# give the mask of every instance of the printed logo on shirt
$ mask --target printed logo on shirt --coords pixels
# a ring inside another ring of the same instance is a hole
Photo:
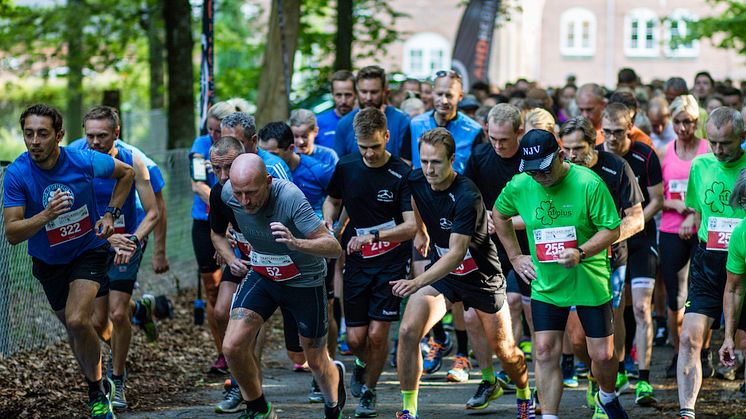
[[[383,190],[379,190],[377,196],[377,200],[381,202],[386,202],[388,203],[393,202],[394,194],[390,191],[385,189]]]
[[[542,201],[539,206],[536,210],[536,218],[540,221],[542,225],[552,225],[555,219],[561,216],[572,216],[572,211],[570,210],[558,209],[553,205],[552,201]]]
[[[446,219],[447,218],[441,218],[439,222],[441,229],[446,230],[451,230],[452,226],[452,222],[451,221]]]
[[[705,204],[710,206],[711,211],[715,213],[723,213],[727,205],[730,198],[731,191],[727,190],[724,183],[715,181],[711,184],[710,188],[705,191]]]
[[[46,187],[43,192],[42,201],[43,206],[46,208],[49,200],[53,198],[57,190],[59,190],[62,192],[69,192],[73,200],[70,206],[72,207],[74,205],[74,199],[75,199],[73,191],[66,185],[58,183],[54,183]]]

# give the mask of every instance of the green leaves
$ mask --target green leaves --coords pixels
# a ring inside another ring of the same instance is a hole
[[[721,48],[728,48],[735,49],[741,54],[746,54],[746,4],[741,0],[707,0],[712,6],[713,10],[723,10],[721,14],[701,18],[697,21],[687,22],[689,34],[685,40],[708,38],[712,40],[715,45]]]

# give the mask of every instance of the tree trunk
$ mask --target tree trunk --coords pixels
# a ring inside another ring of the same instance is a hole
[[[335,37],[335,52],[334,71],[343,70],[352,70],[352,57],[353,29],[354,22],[353,19],[353,0],[337,0],[337,31]]]
[[[83,69],[85,58],[83,39],[83,26],[79,23],[88,20],[80,14],[86,14],[85,6],[81,0],[70,0],[67,5],[67,16],[66,29],[68,52],[67,56],[68,72],[67,82],[68,86],[66,121],[65,127],[68,140],[70,142],[82,136],[83,89]]]
[[[147,33],[149,54],[150,86],[149,85],[150,110],[162,109],[165,103],[164,90],[164,55],[162,36],[163,27],[162,6],[160,1],[149,1],[145,29]]]
[[[278,0],[273,0],[271,8],[268,39],[263,60],[258,92],[256,120],[259,127],[264,126],[268,122],[280,120],[286,120],[289,116],[289,92],[286,92],[285,73],[285,68],[280,35],[280,29],[277,6]],[[284,20],[284,36],[289,78],[292,80],[293,66],[293,60],[297,46],[300,18],[300,0],[281,0]]]
[[[191,7],[188,0],[163,0],[163,11],[166,33],[166,42],[168,73],[168,123],[168,137],[167,148],[188,147],[195,137],[195,121],[193,54],[193,44],[191,22]]]

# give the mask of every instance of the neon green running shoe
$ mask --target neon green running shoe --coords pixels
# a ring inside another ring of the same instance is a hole
[[[248,408],[239,416],[239,419],[278,419],[277,414],[272,404],[268,403],[268,409],[266,413],[262,413],[254,411],[249,411]]]
[[[622,394],[630,388],[630,385],[628,377],[626,373],[618,373],[615,386],[615,391],[618,396]]]
[[[650,406],[656,404],[657,400],[654,395],[654,391],[652,386],[647,382],[642,380],[637,382],[635,392],[636,396],[635,401],[636,404],[642,406]]]
[[[595,396],[599,389],[598,384],[594,378],[589,375],[588,378],[588,386],[586,392],[586,399],[587,407],[592,410],[596,410]]]

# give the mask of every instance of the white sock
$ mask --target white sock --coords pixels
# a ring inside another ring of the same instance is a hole
[[[614,392],[608,393],[604,392],[603,390],[599,389],[599,397],[601,401],[601,403],[605,405],[612,401],[617,397],[615,393]]]
[[[540,418],[545,419],[559,419],[559,416],[555,415],[550,415],[544,414],[540,416],[542,417]]]

